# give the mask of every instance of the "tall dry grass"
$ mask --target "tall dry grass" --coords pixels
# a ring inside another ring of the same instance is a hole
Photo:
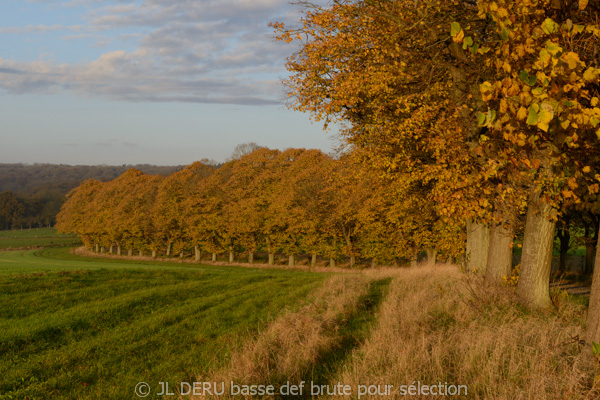
[[[207,377],[198,377],[197,381],[212,382],[234,382],[247,385],[265,385],[272,384],[278,387],[288,381],[299,382],[319,361],[322,356],[333,349],[337,342],[337,331],[340,325],[357,311],[362,297],[368,293],[370,279],[363,274],[339,274],[327,279],[314,295],[314,300],[297,311],[286,313],[272,323],[255,338],[247,342],[239,349],[233,353],[228,366],[220,371],[215,371]]]
[[[331,382],[330,386],[338,382],[351,385],[354,389],[355,399],[357,385],[395,385],[391,396],[368,396],[368,398],[400,398],[399,387],[420,381],[422,385],[445,384],[468,385],[468,399],[549,399],[600,399],[599,383],[593,379],[598,372],[591,355],[582,351],[576,339],[583,334],[585,307],[566,300],[562,297],[557,298],[558,311],[543,315],[528,312],[518,305],[510,289],[486,285],[476,276],[465,276],[455,266],[437,266],[399,271],[391,284],[388,294],[379,311],[378,322],[369,339],[353,352],[351,359]],[[414,399],[434,397],[424,396],[408,396]]]

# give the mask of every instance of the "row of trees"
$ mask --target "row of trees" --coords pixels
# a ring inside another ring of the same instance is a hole
[[[550,308],[549,281],[556,220],[570,212],[597,212],[600,175],[600,119],[599,80],[600,2],[583,0],[529,0],[516,2],[505,0],[422,0],[416,1],[374,0],[335,0],[325,8],[304,2],[299,26],[272,23],[280,40],[299,44],[299,50],[288,58],[290,106],[326,123],[338,122],[348,143],[363,155],[365,164],[394,182],[401,181],[417,194],[416,202],[425,202],[451,226],[466,225],[466,251],[469,267],[483,271],[488,280],[497,281],[510,271],[514,233],[525,214],[520,280],[516,291],[526,305],[532,308]],[[600,342],[600,268],[596,268],[588,321],[588,338]]]
[[[374,175],[368,175],[353,154],[336,160],[317,150],[291,149],[282,152],[265,148],[259,148],[218,168],[198,162],[166,177],[146,175],[133,168],[109,183],[90,179],[71,192],[57,219],[57,228],[62,231],[78,233],[89,248],[116,247],[119,254],[126,248],[130,255],[135,251],[156,254],[163,251],[167,256],[193,251],[198,261],[202,251],[211,253],[214,260],[220,253],[228,253],[232,262],[236,253],[246,252],[250,263],[257,251],[267,252],[271,264],[275,253],[287,254],[291,265],[298,254],[310,254],[314,265],[317,255],[329,258],[332,265],[341,256],[346,256],[353,265],[357,257],[368,258],[375,263],[391,263],[402,257],[416,262],[417,255],[423,249],[429,249],[431,258],[435,249],[447,258],[460,254],[464,239],[460,229],[452,231],[436,217],[427,201],[416,201],[418,197],[402,198],[404,187],[385,184]],[[444,237],[445,245],[434,244]]]
[[[137,246],[183,246],[183,237],[214,252],[241,244],[249,253],[263,245],[271,255],[278,248],[291,255],[301,251],[332,254],[342,244],[347,254],[383,258],[401,255],[411,258],[421,249],[434,248],[448,256],[461,254],[465,235],[467,264],[495,283],[510,273],[515,232],[523,225],[523,252],[517,293],[530,308],[550,308],[549,280],[556,223],[561,215],[597,213],[600,173],[599,31],[597,20],[600,2],[581,0],[474,1],[466,0],[425,0],[402,2],[391,0],[334,0],[327,8],[304,3],[299,27],[273,23],[280,40],[299,43],[299,50],[289,58],[287,66],[291,74],[287,82],[292,108],[311,113],[315,119],[338,123],[351,151],[340,160],[328,160],[327,174],[309,173],[311,185],[296,180],[316,162],[297,168],[302,157],[263,149],[226,165],[191,184],[174,176],[114,185],[106,192],[101,184],[90,181],[73,193],[64,212],[63,229],[78,230],[88,243],[106,240],[125,244],[132,237],[154,238]],[[588,322],[588,338],[600,342],[600,267],[595,272]],[[116,211],[123,222],[125,237],[102,231]],[[129,226],[139,226],[142,232],[130,235]],[[184,172],[195,178],[204,174],[191,172],[197,165]],[[135,193],[128,202],[120,191]],[[126,208],[128,204],[148,204],[141,207]]]

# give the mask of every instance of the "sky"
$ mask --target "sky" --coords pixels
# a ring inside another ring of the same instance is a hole
[[[255,142],[266,147],[283,149],[291,147],[317,148],[327,152],[333,151],[339,144],[334,131],[327,133],[319,122],[312,123],[308,114],[289,110],[286,106],[285,88],[280,81],[287,76],[284,60],[298,48],[274,40],[274,32],[267,24],[273,21],[295,24],[299,18],[299,8],[283,0],[12,0],[0,2],[0,163],[19,163],[106,164],[111,165],[134,164],[181,165],[205,158],[224,161],[238,143]],[[312,3],[327,4],[327,0],[319,0]]]

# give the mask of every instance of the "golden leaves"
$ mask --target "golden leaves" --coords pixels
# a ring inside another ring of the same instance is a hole
[[[463,40],[465,35],[463,30],[458,22],[453,22],[451,25],[451,35],[455,43],[462,43]]]
[[[483,100],[486,101],[491,100],[494,96],[495,90],[493,84],[487,81],[486,81],[480,85],[480,91],[482,95]]]
[[[580,66],[585,66],[585,65],[580,59],[578,54],[574,52],[568,52],[562,56],[561,59],[565,62],[567,63],[569,69],[573,70]]]
[[[596,82],[598,81],[598,77],[600,74],[600,70],[592,67],[591,67],[587,69],[586,70],[583,75],[583,79],[587,82]]]
[[[580,10],[584,10],[587,6],[588,4],[588,0],[579,0],[579,8]]]
[[[555,110],[553,104],[548,102],[543,102],[540,104],[534,103],[529,107],[527,121],[525,122],[529,125],[534,125],[543,131],[548,132],[549,124],[554,117]]]
[[[548,18],[542,23],[541,28],[545,34],[549,35],[555,32],[559,29],[559,25],[550,18]]]

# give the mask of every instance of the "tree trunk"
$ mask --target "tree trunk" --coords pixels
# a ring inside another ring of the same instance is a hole
[[[214,251],[212,254],[212,262],[216,262],[217,260],[217,255]]]
[[[427,256],[427,260],[429,265],[433,265],[432,266],[436,264],[437,252],[435,249],[431,248],[427,248],[426,250]]]
[[[376,267],[376,263],[375,258],[372,258],[371,263],[371,268],[375,268]]]
[[[194,246],[194,251],[195,261],[198,262],[200,261],[201,257],[200,251],[198,246]]]
[[[416,267],[418,264],[418,253],[416,249],[416,248],[413,247],[412,250],[410,262],[410,266],[412,267]]]
[[[315,253],[313,253],[311,257],[311,268],[315,268],[316,266],[317,258],[317,254]]]
[[[252,264],[254,260],[254,253],[250,251],[248,255],[248,263]]]
[[[350,263],[350,268],[354,267],[355,263],[356,265],[356,260],[354,255],[351,255],[350,258],[349,265]]]
[[[569,225],[568,219],[565,219],[564,226],[561,226],[557,231],[557,235],[555,235],[559,238],[560,244],[560,248],[559,269],[561,272],[565,272],[567,268],[566,265],[567,254],[569,250],[570,236]]]
[[[99,251],[99,245],[97,244],[95,244],[95,252],[98,253]]]
[[[133,254],[133,248],[129,248],[128,251],[128,255],[130,258]]]
[[[231,249],[229,252],[229,263],[233,263],[234,261],[234,253]]]
[[[594,270],[594,258],[596,254],[596,249],[595,244],[598,239],[598,229],[592,238],[590,234],[591,225],[585,223],[585,235],[584,240],[585,242],[586,252],[584,270],[584,274],[591,274]]]
[[[152,250],[152,258],[157,258],[157,252],[156,250]]]
[[[586,337],[588,344],[596,343],[600,343],[600,268],[594,268],[590,299],[587,320]],[[595,261],[600,266],[600,245],[597,245],[597,248],[595,257]]]
[[[336,266],[336,263],[334,258],[330,258],[329,263],[330,267],[333,268]]]
[[[101,254],[105,252],[104,246],[101,246],[100,248],[100,252]]]
[[[294,267],[295,265],[295,260],[294,255],[289,255],[289,261],[288,266],[290,267]]]
[[[172,245],[170,242],[167,244],[166,251],[166,256],[169,257],[171,253],[171,249]]]
[[[585,273],[588,274],[592,273],[594,270],[594,261],[596,249],[594,245],[592,244],[586,243],[586,247],[585,266]]]
[[[540,198],[540,193],[536,193],[532,188],[529,200],[524,237],[519,279],[517,287],[517,294],[528,308],[548,308],[552,306],[549,293],[549,280],[551,269],[552,253],[554,240],[555,222],[548,219],[554,217],[556,212],[552,207]]]
[[[139,253],[138,251],[140,257],[143,257],[144,254],[142,249],[139,249]]]
[[[272,243],[269,237],[266,237],[267,246],[268,258],[268,265],[271,266],[273,265],[274,261],[272,245]]]
[[[185,258],[184,257],[184,251],[181,251],[179,257],[181,259]]]
[[[120,244],[117,244],[117,255],[120,256],[121,256],[122,253]]]
[[[488,282],[499,283],[503,282],[503,277],[510,277],[512,269],[514,227],[512,225],[508,227],[502,224],[497,224],[493,223],[490,231],[490,241],[489,245],[487,263],[485,271],[485,278]]]
[[[468,220],[467,223],[467,234],[466,257],[467,267],[471,270],[484,272],[486,267],[490,240],[490,228],[484,224],[475,222]]]

